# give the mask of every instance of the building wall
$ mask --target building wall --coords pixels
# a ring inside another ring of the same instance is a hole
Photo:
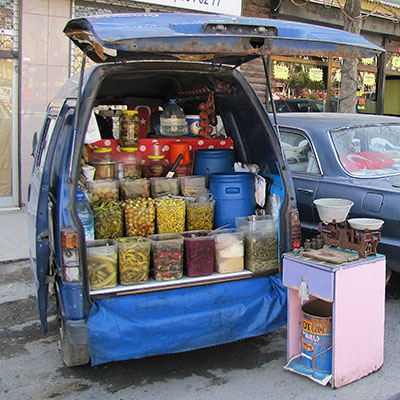
[[[20,67],[21,79],[20,93],[21,91],[20,106],[21,111],[20,126],[21,172],[21,207],[27,203],[27,192],[33,161],[31,154],[32,148],[32,139],[35,131],[39,132],[42,125],[47,105],[58,89],[68,77],[69,53],[69,41],[62,32],[64,26],[70,16],[70,0],[21,0],[21,63]]]
[[[266,83],[264,70],[263,63],[261,59],[257,59],[244,65],[240,67],[241,72],[242,72],[251,84],[263,103],[265,104],[266,96]],[[243,15],[250,17],[259,17],[270,18],[270,1],[264,0],[244,0],[243,9]]]

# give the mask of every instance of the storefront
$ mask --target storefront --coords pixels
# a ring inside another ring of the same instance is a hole
[[[19,10],[17,1],[9,1],[0,6],[2,25],[0,31],[0,134],[1,138],[0,159],[0,207],[8,208],[15,207],[18,203],[19,192],[18,185],[18,111],[18,98],[17,94],[18,70],[18,16]]]

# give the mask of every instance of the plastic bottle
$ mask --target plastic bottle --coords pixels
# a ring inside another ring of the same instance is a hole
[[[76,193],[76,207],[78,215],[83,225],[85,234],[85,239],[86,241],[95,239],[94,234],[94,223],[93,214],[90,205],[86,200],[84,194],[79,187]]]
[[[182,136],[188,134],[188,126],[186,118],[184,111],[180,108],[175,99],[170,99],[168,104],[165,109],[160,116],[160,131],[161,135],[168,136]]]

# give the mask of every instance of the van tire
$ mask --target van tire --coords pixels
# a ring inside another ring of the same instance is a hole
[[[60,346],[62,359],[64,363],[67,367],[73,367],[87,364],[90,359],[89,351],[87,346],[83,347],[79,347],[72,344],[69,338],[67,330],[61,317],[59,317],[59,332]]]

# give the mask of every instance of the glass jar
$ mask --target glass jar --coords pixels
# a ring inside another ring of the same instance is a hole
[[[96,180],[103,179],[113,179],[117,178],[117,173],[116,162],[115,158],[112,153],[112,148],[102,148],[94,148],[92,154],[89,159],[89,163],[96,168],[94,179]]]
[[[143,172],[146,178],[159,177],[164,177],[169,170],[169,163],[167,159],[165,159],[165,155],[163,153],[161,144],[155,139],[152,143],[151,148],[143,167]]]
[[[121,147],[137,147],[139,140],[139,127],[140,129],[138,111],[134,110],[123,110],[119,118],[119,143]]]
[[[121,147],[120,152],[117,160],[120,167],[121,165],[122,174],[122,178],[132,178],[137,179],[141,178],[142,174],[142,167],[143,161],[140,155],[137,151],[137,147]]]

